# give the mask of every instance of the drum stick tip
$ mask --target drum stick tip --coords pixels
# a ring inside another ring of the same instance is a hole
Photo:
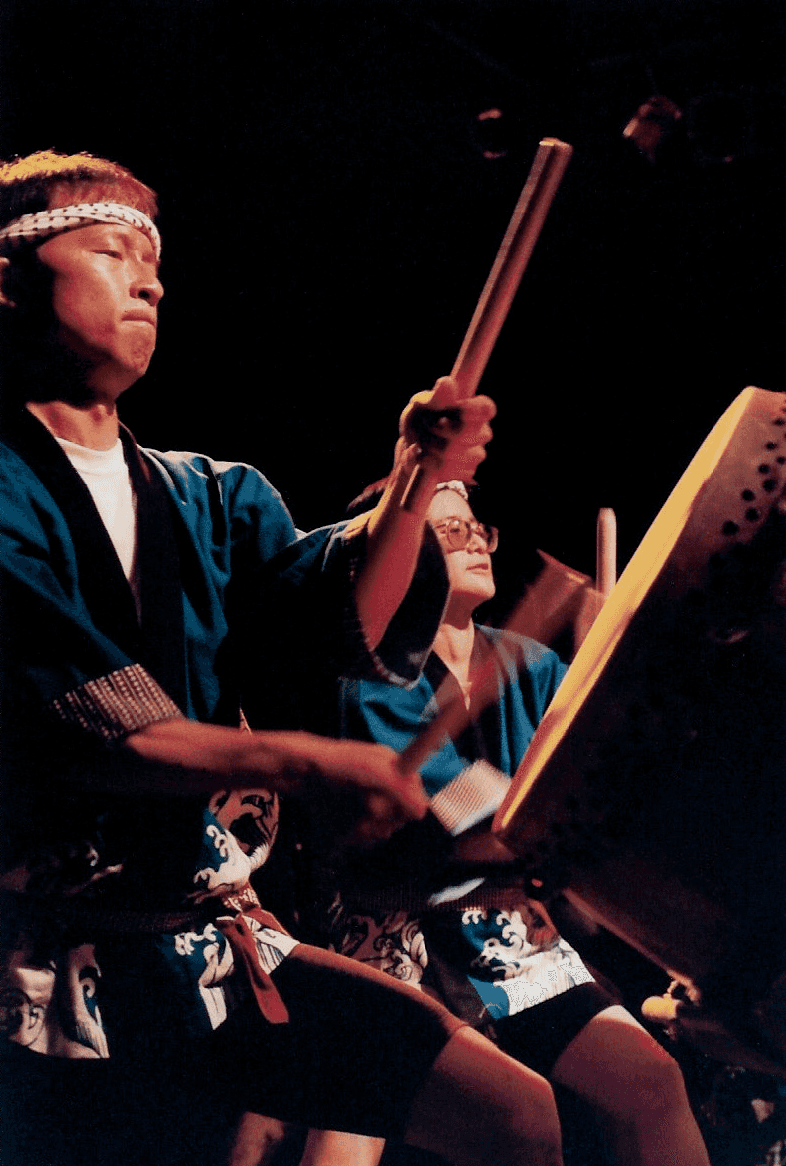
[[[667,994],[662,996],[655,996],[646,998],[641,1005],[642,1014],[646,1019],[655,1023],[666,1025],[672,1022],[677,1018],[681,1003],[678,999]]]

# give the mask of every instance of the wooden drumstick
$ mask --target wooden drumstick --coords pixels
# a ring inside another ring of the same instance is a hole
[[[596,535],[596,576],[595,585],[597,590],[605,600],[611,592],[616,584],[617,562],[616,529],[616,519],[615,512],[609,508],[601,508],[598,513]]]
[[[517,203],[450,375],[458,382],[461,399],[474,395],[540,233],[573,151],[571,146],[555,138],[544,138],[540,143],[531,169]],[[401,502],[402,509],[410,509],[422,475],[419,466],[413,472]]]
[[[431,755],[438,751],[446,740],[455,740],[470,722],[471,718],[463,699],[457,697],[443,706],[431,722],[421,729],[403,750],[398,755],[398,767],[402,773],[413,773],[419,771]]]
[[[596,572],[594,584],[587,587],[582,592],[577,611],[573,618],[573,656],[577,652],[587,635],[616,584],[617,558],[616,541],[616,519],[613,509],[601,508],[598,513],[596,524]]]

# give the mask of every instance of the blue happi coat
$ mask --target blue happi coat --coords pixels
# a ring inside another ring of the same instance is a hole
[[[374,856],[350,863],[339,875],[341,893],[330,912],[329,933],[334,948],[400,979],[427,986],[470,1023],[480,1026],[488,1019],[500,1021],[592,979],[577,953],[558,933],[543,906],[526,896],[522,878],[503,869],[494,879],[472,876],[453,860],[454,839],[469,830],[486,828],[567,669],[556,654],[534,640],[487,626],[476,626],[475,666],[491,679],[481,708],[474,708],[470,725],[453,741],[447,740],[429,758],[421,772],[432,810],[423,822],[410,823]],[[346,678],[341,687],[342,729],[346,736],[382,742],[400,752],[435,717],[441,705],[461,697],[457,681],[433,652],[416,684],[404,690],[374,679]]]
[[[410,600],[422,617],[409,639],[392,630],[375,654],[366,648],[354,608],[353,580],[364,553],[363,536],[348,539],[341,525],[299,536],[280,495],[260,472],[248,465],[214,461],[202,455],[139,449],[128,432],[122,435],[137,500],[140,611],[88,491],[49,432],[26,412],[8,424],[0,445],[0,496],[2,833],[0,889],[6,891],[3,962],[21,1011],[7,1010],[9,1038],[60,1056],[107,1056],[114,1023],[176,1024],[189,1033],[211,1029],[227,1016],[233,956],[214,924],[145,934],[142,926],[118,936],[115,922],[125,912],[177,912],[222,891],[243,886],[268,853],[277,825],[277,798],[261,789],[205,798],[127,797],[105,793],[110,770],[113,789],[122,789],[123,772],[139,763],[117,746],[130,731],[173,716],[237,726],[241,705],[253,727],[281,727],[266,693],[280,663],[283,690],[298,666],[309,700],[335,706],[325,693],[344,670],[414,681],[439,619],[446,589],[441,557],[433,545],[425,549]],[[112,939],[94,935],[90,917],[72,909],[84,900],[112,920]],[[297,694],[291,694],[287,727],[299,727]],[[272,967],[289,950],[285,939],[270,956]],[[62,918],[49,908],[57,902],[70,904]],[[75,999],[62,984],[83,983]],[[149,1014],[127,1020],[135,1005]]]

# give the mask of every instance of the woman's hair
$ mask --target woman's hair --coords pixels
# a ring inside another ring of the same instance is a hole
[[[345,510],[345,517],[352,518],[373,508],[381,499],[389,479],[385,477],[374,482],[364,488],[362,492],[349,503]]]
[[[345,511],[345,517],[351,518],[370,510],[378,503],[382,496],[389,479],[385,477],[370,484],[355,498],[350,502]],[[450,489],[461,495],[465,500],[469,501],[469,493],[465,483],[458,480],[452,480],[438,483],[434,490],[435,495],[439,491]]]

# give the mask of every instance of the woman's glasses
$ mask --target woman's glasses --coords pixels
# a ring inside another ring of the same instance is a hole
[[[473,536],[485,544],[485,548],[488,553],[493,553],[498,547],[498,531],[495,527],[456,517],[441,521],[433,525],[433,529],[444,541],[451,551],[465,550]]]

